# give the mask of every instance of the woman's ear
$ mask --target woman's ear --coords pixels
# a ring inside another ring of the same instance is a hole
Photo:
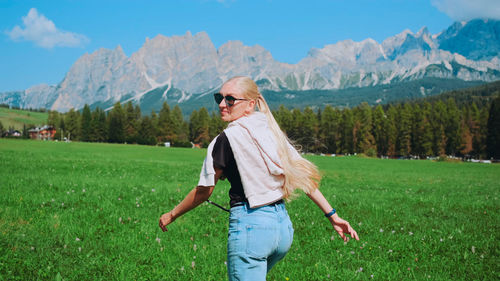
[[[252,99],[252,100],[249,101],[246,109],[245,112],[247,114],[251,113],[255,111],[256,101]]]

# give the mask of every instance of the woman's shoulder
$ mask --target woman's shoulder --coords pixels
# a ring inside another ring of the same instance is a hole
[[[229,140],[224,130],[218,136],[216,136],[212,142],[213,143],[213,147],[212,149],[213,153],[216,153],[216,151],[226,151],[231,149],[230,146]]]
[[[216,144],[216,145],[222,143],[227,143],[229,142],[226,134],[225,131],[222,131],[219,135],[214,138],[214,140]]]

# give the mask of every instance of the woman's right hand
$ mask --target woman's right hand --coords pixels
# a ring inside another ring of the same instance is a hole
[[[166,226],[171,223],[175,221],[175,219],[172,214],[172,211],[169,212],[164,214],[160,217],[159,223],[159,227],[161,228],[163,232],[167,231],[167,230]]]
[[[349,234],[353,239],[359,240],[359,238],[356,231],[350,226],[349,222],[341,218],[336,214],[332,215],[334,216],[329,217],[329,219],[334,228],[344,241],[345,242],[349,241],[349,237],[345,234]]]

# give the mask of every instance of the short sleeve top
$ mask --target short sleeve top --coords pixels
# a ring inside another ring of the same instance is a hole
[[[231,206],[236,203],[241,202],[246,202],[247,200],[245,196],[240,176],[235,158],[228,139],[225,133],[223,131],[217,138],[212,151],[212,156],[213,160],[214,168],[222,169],[225,177],[230,181],[231,187],[229,191],[230,203]]]

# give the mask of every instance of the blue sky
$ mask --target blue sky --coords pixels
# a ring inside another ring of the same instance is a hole
[[[0,0],[0,92],[25,89],[41,83],[56,84],[60,82],[73,63],[85,53],[91,53],[100,48],[114,48],[120,44],[128,57],[138,50],[147,37],[152,38],[159,34],[167,36],[183,35],[188,31],[194,34],[201,31],[206,31],[216,48],[231,40],[240,40],[246,45],[260,45],[269,50],[275,59],[282,62],[295,63],[306,56],[311,47],[319,48],[348,39],[359,41],[370,38],[380,42],[407,29],[416,32],[425,26],[433,34],[441,32],[455,21],[481,17],[500,19],[500,0],[305,0],[301,1],[289,0],[145,0],[52,0],[48,1],[32,0]]]

